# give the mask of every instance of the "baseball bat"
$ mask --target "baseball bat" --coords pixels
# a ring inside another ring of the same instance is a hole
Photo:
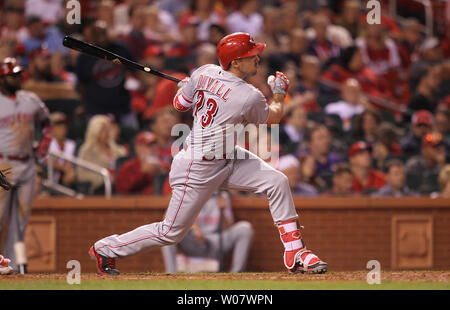
[[[69,36],[65,36],[63,40],[63,44],[65,47],[73,49],[85,54],[118,64],[122,64],[130,68],[143,71],[178,83],[180,79],[174,77],[163,73],[146,66],[140,64],[95,45],[74,38]]]

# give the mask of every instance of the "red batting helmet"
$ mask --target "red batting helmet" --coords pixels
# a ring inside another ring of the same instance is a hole
[[[22,67],[18,65],[16,59],[12,57],[8,57],[4,59],[0,65],[0,76],[5,76],[22,72]]]
[[[257,55],[261,53],[265,49],[266,44],[262,43],[255,43],[249,33],[238,32],[228,35],[221,39],[217,46],[217,55],[220,63],[223,69],[228,69],[229,65],[233,60]]]

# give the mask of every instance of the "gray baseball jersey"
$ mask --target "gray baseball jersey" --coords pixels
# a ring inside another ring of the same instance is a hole
[[[259,124],[267,122],[269,112],[267,103],[261,92],[233,74],[225,71],[220,67],[213,65],[205,65],[194,71],[188,83],[184,85],[181,92],[173,101],[176,108],[179,103],[185,107],[193,107],[194,124],[187,141],[187,147],[178,153],[174,158],[169,176],[172,195],[165,217],[163,221],[142,226],[121,235],[111,235],[96,242],[94,248],[99,254],[113,258],[130,256],[154,246],[163,246],[180,242],[190,229],[203,206],[219,188],[247,191],[267,195],[271,214],[275,223],[297,218],[297,215],[286,176],[272,167],[254,154],[238,146],[233,146],[225,158],[219,156],[209,158],[210,149],[216,155],[220,155],[220,150],[214,149],[223,146],[223,140],[232,135],[224,129],[239,124],[254,123]]]
[[[235,125],[251,123],[256,124],[266,124],[270,110],[262,93],[255,87],[218,66],[209,64],[205,65],[194,71],[188,82],[182,89],[182,96],[188,103],[192,104],[194,121],[191,132],[187,138],[186,143],[191,153],[196,158],[200,159],[205,155],[211,157],[212,153],[218,158],[233,151],[237,134]]]
[[[11,266],[17,270],[14,247],[17,242],[23,242],[26,227],[31,209],[32,202],[34,194],[34,186],[36,170],[33,154],[33,142],[35,134],[35,125],[46,120],[49,114],[47,109],[40,99],[33,93],[22,90],[17,92],[15,97],[8,97],[0,93],[0,165],[11,167],[12,172],[9,177],[14,187],[9,191],[0,191],[0,235],[8,217],[10,218],[6,240],[4,254],[11,259]]]

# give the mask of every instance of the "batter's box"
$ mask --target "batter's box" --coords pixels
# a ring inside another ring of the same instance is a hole
[[[392,269],[422,269],[433,268],[433,245],[434,241],[433,236],[433,217],[425,215],[400,215],[392,217],[392,250],[391,254],[392,260]]]
[[[31,216],[26,231],[25,240],[28,262],[28,272],[54,272],[56,269],[56,221],[54,216]]]

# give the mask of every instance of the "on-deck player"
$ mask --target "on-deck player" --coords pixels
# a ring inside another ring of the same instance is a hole
[[[96,262],[99,274],[118,275],[114,259],[136,254],[151,247],[178,243],[187,234],[204,204],[218,188],[224,188],[250,191],[268,195],[271,215],[279,230],[281,239],[284,246],[284,263],[289,272],[323,273],[327,271],[328,265],[306,248],[302,240],[296,211],[287,178],[284,174],[274,169],[257,156],[234,144],[231,151],[220,153],[222,142],[233,138],[234,132],[228,128],[238,124],[278,124],[284,111],[282,104],[290,83],[283,73],[279,72],[269,78],[268,83],[274,94],[274,101],[269,105],[260,91],[245,81],[249,77],[256,74],[260,59],[258,55],[264,50],[265,44],[257,43],[246,33],[234,33],[225,37],[218,43],[217,50],[220,66],[210,64],[202,66],[193,72],[190,78],[179,83],[180,89],[173,102],[176,109],[183,112],[192,109],[194,120],[192,130],[186,140],[186,147],[175,156],[169,176],[170,184],[172,188],[172,196],[163,221],[141,226],[122,235],[112,235],[98,241],[90,248],[89,253]]]
[[[0,64],[0,134],[1,138],[0,149],[0,166],[11,168],[9,179],[13,187],[8,191],[0,190],[0,235],[9,215],[9,222],[4,254],[11,259],[10,266],[15,270],[26,274],[26,261],[24,241],[24,236],[32,204],[36,171],[35,164],[35,154],[40,159],[45,158],[51,139],[51,131],[48,111],[43,102],[32,92],[21,90],[22,70],[14,58],[8,57]],[[36,150],[33,146],[36,123],[42,127],[42,138]]]

